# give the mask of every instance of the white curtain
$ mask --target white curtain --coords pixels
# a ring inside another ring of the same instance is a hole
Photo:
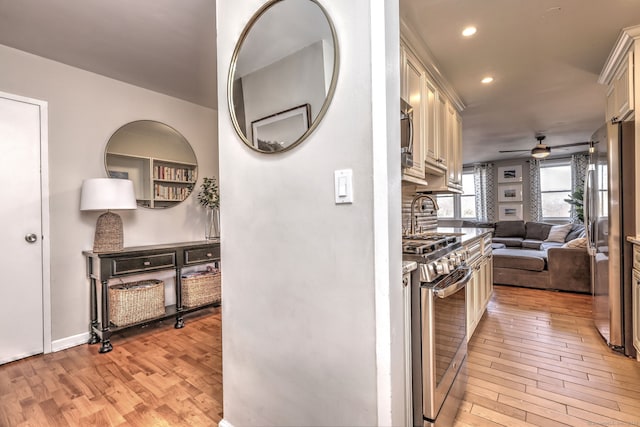
[[[479,164],[475,165],[473,170],[474,174],[475,196],[476,212],[476,217],[478,221],[492,222],[496,222],[495,201],[495,192],[494,171],[494,167],[492,163],[488,163],[484,164]]]
[[[537,159],[532,159],[529,161],[530,189],[530,212],[529,210],[530,221],[542,221],[541,185],[540,187],[540,161]]]

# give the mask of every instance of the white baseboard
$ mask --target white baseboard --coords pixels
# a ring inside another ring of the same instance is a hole
[[[55,352],[67,349],[68,348],[83,344],[87,344],[91,335],[87,332],[84,333],[56,340],[52,342],[52,352]]]
[[[233,427],[233,425],[231,423],[224,419],[223,419],[218,423],[218,427]]]

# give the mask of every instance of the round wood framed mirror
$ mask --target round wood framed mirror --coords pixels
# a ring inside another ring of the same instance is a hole
[[[233,53],[228,78],[228,104],[234,128],[244,143],[253,150],[265,153],[284,152],[297,146],[313,132],[323,118],[334,94],[339,70],[339,52],[337,35],[333,24],[325,9],[317,0],[272,0],[255,13],[243,31]]]
[[[109,177],[129,179],[133,181],[138,206],[157,209],[173,207],[186,199],[192,192],[197,179],[197,159],[189,142],[175,129],[163,123],[150,120],[140,120],[128,123],[116,130],[109,140],[105,150],[105,168]]]

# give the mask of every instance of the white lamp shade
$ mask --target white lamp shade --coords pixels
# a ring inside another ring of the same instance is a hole
[[[82,184],[80,208],[81,211],[104,210],[122,210],[137,209],[135,194],[132,180],[110,178],[85,179]]]

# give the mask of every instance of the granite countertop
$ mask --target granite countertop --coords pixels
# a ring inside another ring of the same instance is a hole
[[[439,233],[455,233],[460,234],[461,238],[461,243],[464,245],[487,234],[492,232],[494,230],[491,228],[485,228],[463,227],[438,227],[436,231]]]
[[[634,244],[640,245],[640,236],[636,235],[637,236],[628,236],[627,235],[626,240]]]
[[[403,261],[402,266],[403,270],[403,274],[406,274],[411,272],[417,269],[417,262],[413,261]]]

